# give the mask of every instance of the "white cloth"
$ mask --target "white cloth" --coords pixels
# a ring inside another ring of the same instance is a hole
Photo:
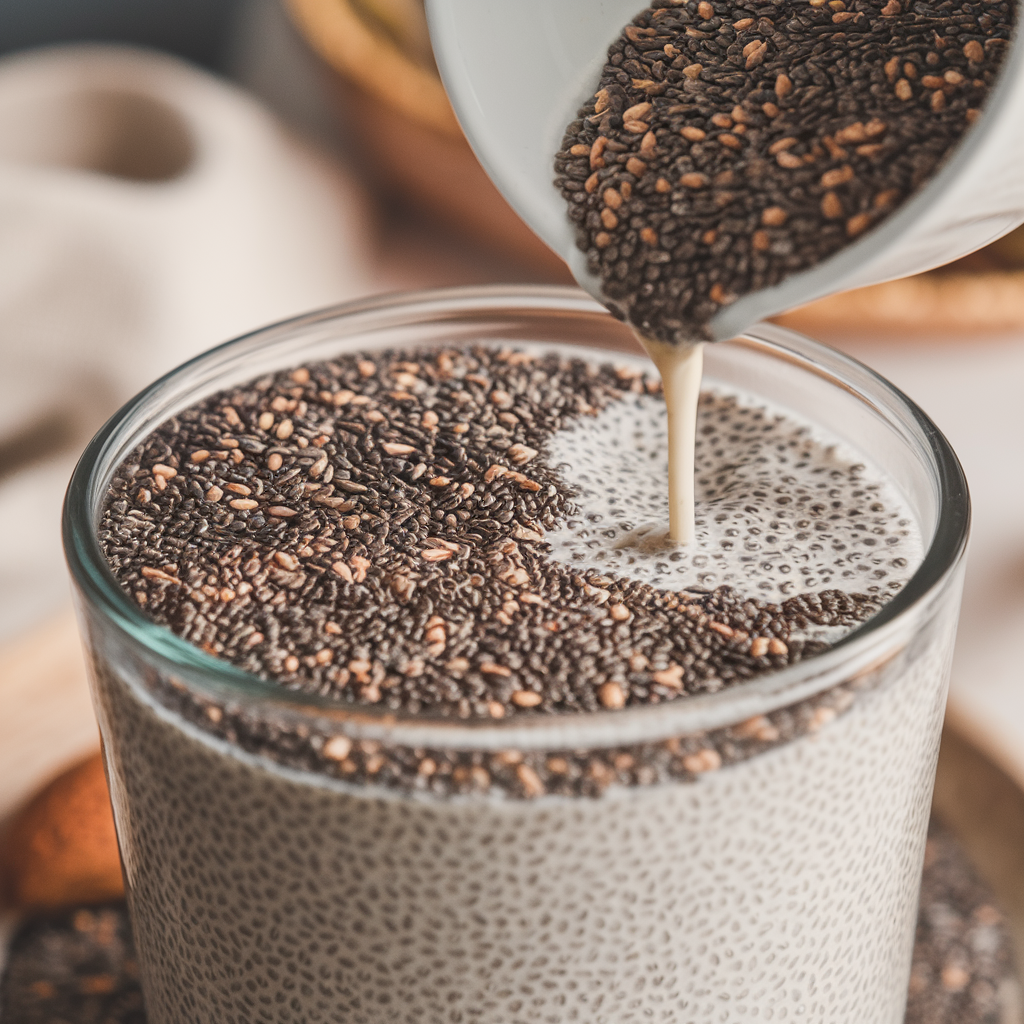
[[[242,91],[170,57],[126,47],[73,46],[35,52],[0,61],[0,405],[0,641],[14,637],[64,600],[67,590],[58,533],[60,501],[75,459],[101,421],[141,387],[197,352],[261,325],[364,293],[371,287],[364,268],[368,233],[361,190],[334,166],[312,153]]]

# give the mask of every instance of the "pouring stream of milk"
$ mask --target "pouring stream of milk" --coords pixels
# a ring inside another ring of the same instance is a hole
[[[669,538],[676,544],[691,544],[695,537],[695,507],[694,464],[697,410],[703,369],[703,344],[671,344],[640,337],[641,342],[661,375],[668,419],[669,489]]]

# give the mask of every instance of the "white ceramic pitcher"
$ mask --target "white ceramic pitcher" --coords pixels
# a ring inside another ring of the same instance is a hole
[[[566,127],[595,87],[609,46],[643,6],[641,0],[426,0],[431,37],[442,77],[462,127],[481,162],[510,203],[543,240],[566,261],[583,287],[600,298],[600,282],[588,273],[559,191],[553,185],[553,161]],[[1024,222],[1024,33],[1019,28],[982,115],[952,156],[926,186],[875,229],[821,263],[774,286],[745,296],[717,313],[710,326],[715,339],[729,338],[759,320],[828,294],[922,272],[972,252]]]

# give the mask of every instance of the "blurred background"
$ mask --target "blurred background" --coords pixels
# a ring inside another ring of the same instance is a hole
[[[108,414],[154,377],[216,342],[313,307],[389,290],[485,282],[570,282],[566,268],[520,222],[489,183],[458,128],[433,63],[420,0],[0,0],[0,555],[0,821],[44,778],[97,743],[70,605],[58,533],[60,501],[77,454]],[[1024,627],[1024,486],[1019,465],[1021,388],[1024,378],[1024,232],[1019,230],[966,259],[922,276],[826,299],[780,318],[784,323],[852,352],[889,377],[919,402],[954,442],[971,480],[977,513],[952,691],[951,716],[1011,776],[1024,783],[1024,689],[1017,638]]]

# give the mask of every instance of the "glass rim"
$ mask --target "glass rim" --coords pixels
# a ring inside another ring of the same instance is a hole
[[[923,608],[930,606],[963,559],[970,528],[970,500],[965,476],[952,447],[928,416],[894,385],[852,357],[773,324],[758,324],[736,339],[714,345],[747,344],[796,365],[860,399],[927,455],[936,491],[937,513],[932,537],[918,570],[881,611],[822,654],[713,693],[617,710],[514,716],[510,719],[442,718],[338,701],[286,689],[205,652],[150,619],[118,584],[104,557],[95,527],[100,498],[128,435],[144,409],[174,397],[176,383],[193,372],[205,370],[208,382],[249,354],[281,348],[331,321],[377,329],[391,319],[406,326],[454,318],[540,314],[611,317],[605,308],[580,289],[559,285],[464,286],[460,287],[378,295],[330,307],[275,323],[228,341],[185,362],[138,393],[108,420],[87,446],[76,467],[66,493],[62,522],[64,549],[73,582],[85,602],[162,664],[163,669],[186,679],[201,695],[256,705],[270,713],[362,739],[385,740],[405,746],[468,750],[594,748],[657,740],[719,728],[796,703],[865,672],[889,656]]]

